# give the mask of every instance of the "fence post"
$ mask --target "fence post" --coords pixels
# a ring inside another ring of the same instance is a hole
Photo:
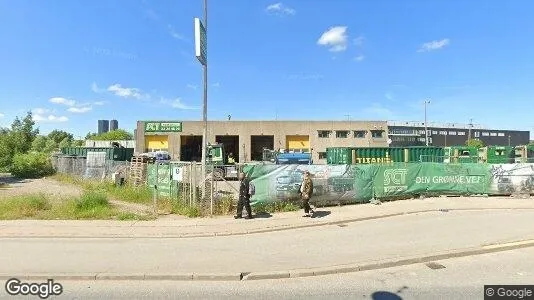
[[[210,214],[213,215],[213,207],[214,201],[213,197],[214,183],[214,171],[212,168],[210,176],[210,210]],[[213,168],[213,166],[211,167]]]
[[[153,213],[156,218],[158,214],[157,201],[158,195],[157,184],[154,185],[153,200]]]

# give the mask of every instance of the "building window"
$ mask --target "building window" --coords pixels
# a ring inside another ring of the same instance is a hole
[[[329,138],[330,136],[331,131],[324,130],[320,130],[319,132],[318,130],[318,137],[321,138]]]
[[[499,138],[500,137],[504,137],[506,135],[503,133],[498,133]]]
[[[447,131],[440,131],[439,134],[442,135],[447,135]]]
[[[360,130],[356,131],[354,131],[354,137],[357,138],[365,138],[366,134],[366,131]]]
[[[326,152],[318,152],[319,159],[326,159],[326,156],[327,158]]]
[[[489,132],[482,132],[482,136],[489,136],[490,135]]]
[[[425,130],[420,130],[419,133],[420,135],[424,135],[425,134]]]
[[[496,132],[492,132],[490,135],[493,137],[497,136],[497,133]]]
[[[452,135],[457,135],[457,132],[455,131],[449,131],[449,133],[447,134]]]
[[[475,138],[479,138],[480,136],[480,132],[475,132],[474,134]]]
[[[418,138],[418,141],[421,142],[425,142],[426,140],[423,136],[422,138]]]
[[[371,133],[373,138],[383,138],[384,136],[384,130],[372,130]]]
[[[348,137],[349,131],[336,131],[336,138],[346,138]]]
[[[457,135],[461,136],[465,136],[466,134],[466,133],[461,131],[457,133],[459,134]]]
[[[438,133],[438,131],[432,131],[433,136],[434,135],[437,135]]]

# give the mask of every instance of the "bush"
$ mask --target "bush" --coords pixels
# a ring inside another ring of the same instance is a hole
[[[52,166],[49,156],[43,153],[28,153],[26,154],[16,154],[14,157],[12,166],[10,168],[10,172],[15,176],[21,178],[38,178],[54,174],[56,172]]]

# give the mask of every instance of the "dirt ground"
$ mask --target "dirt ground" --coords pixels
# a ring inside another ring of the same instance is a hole
[[[55,180],[46,178],[36,179],[19,179],[15,178],[9,174],[0,174],[0,198],[8,198],[16,196],[34,194],[43,194],[49,197],[52,201],[55,200],[60,201],[63,199],[71,199],[74,197],[79,197],[82,193],[82,189],[77,186],[69,184],[61,183]],[[140,214],[145,214],[150,211],[150,208],[144,205],[115,200],[110,199],[110,203],[114,206],[124,211]]]

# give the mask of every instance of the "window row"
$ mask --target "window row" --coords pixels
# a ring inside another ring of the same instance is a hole
[[[373,138],[381,138],[385,137],[385,131],[383,130],[372,130],[368,131],[364,130],[354,130],[356,131],[352,131],[352,134],[354,138],[365,138],[369,136]],[[347,138],[351,135],[351,131],[347,130],[336,130],[335,133],[335,137],[338,138]],[[319,130],[318,133],[318,137],[321,138],[330,138],[331,136],[333,131],[327,130]]]

